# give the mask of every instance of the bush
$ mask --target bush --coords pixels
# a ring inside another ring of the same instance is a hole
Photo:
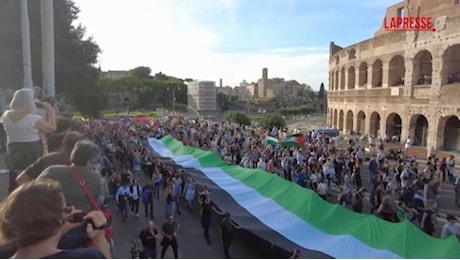
[[[280,114],[284,115],[285,116],[306,115],[314,113],[318,110],[317,109],[313,107],[309,106],[304,106],[300,107],[293,107],[280,109]]]
[[[224,120],[232,123],[236,123],[242,125],[250,125],[251,123],[251,122],[250,118],[243,113],[237,112],[227,112],[224,117]]]
[[[284,119],[281,115],[275,114],[271,114],[269,115],[265,115],[265,116],[261,118],[260,122],[259,122],[261,126],[262,127],[266,129],[271,129],[274,127],[280,128],[285,127],[286,124]]]

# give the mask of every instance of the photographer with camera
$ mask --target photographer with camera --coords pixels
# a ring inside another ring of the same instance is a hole
[[[25,259],[30,258],[73,259],[102,259],[111,257],[109,247],[104,234],[104,230],[107,225],[107,221],[101,211],[92,211],[82,216],[82,212],[68,206],[59,183],[48,179],[32,181],[22,185],[9,195],[5,202],[0,206],[0,242],[2,246],[12,247],[16,248],[13,258]],[[63,235],[70,230],[77,227],[84,228],[92,248],[83,248],[62,250],[58,245]]]

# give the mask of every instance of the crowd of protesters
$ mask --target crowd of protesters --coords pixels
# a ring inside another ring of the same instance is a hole
[[[77,127],[68,119],[62,118],[56,119],[56,109],[51,103],[37,99],[37,95],[30,90],[22,89],[14,93],[9,109],[4,112],[1,119],[6,135],[7,165],[10,171],[10,194],[0,206],[0,256],[7,258],[114,258],[114,231],[112,225],[112,208],[121,213],[123,223],[128,220],[129,215],[139,218],[139,208],[144,209],[144,216],[150,220],[146,229],[141,232],[139,238],[142,242],[142,258],[156,258],[156,239],[162,247],[161,256],[163,258],[167,249],[172,247],[175,258],[178,258],[178,246],[176,238],[180,225],[174,220],[175,214],[181,214],[181,204],[185,205],[191,212],[194,208],[195,196],[198,195],[205,241],[210,243],[209,228],[209,215],[212,208],[211,195],[206,185],[198,192],[195,182],[187,173],[170,163],[161,162],[154,159],[150,150],[145,146],[145,142],[151,131],[128,118],[110,121],[98,120],[94,128],[89,124],[82,124]],[[162,225],[159,234],[154,223],[154,199],[163,200],[168,221]],[[231,231],[225,223],[232,222],[228,213],[222,223],[222,229],[226,230],[224,239],[224,252],[227,257]],[[154,245],[146,240],[149,234],[154,234]],[[43,111],[38,114],[39,106]]]
[[[123,223],[142,214],[150,220],[139,236],[144,258],[156,258],[157,251],[148,238],[160,241],[162,259],[168,247],[172,247],[175,258],[179,258],[177,237],[180,226],[174,217],[181,214],[184,206],[192,212],[196,201],[200,202],[200,221],[206,243],[211,243],[209,231],[212,209],[212,196],[206,184],[199,188],[187,172],[173,164],[158,160],[147,145],[147,138],[170,135],[188,145],[216,152],[226,162],[248,168],[258,168],[314,191],[325,200],[334,201],[363,214],[363,200],[368,192],[372,206],[370,213],[390,222],[399,222],[406,218],[430,236],[435,234],[440,200],[440,182],[452,181],[457,193],[456,202],[458,207],[460,180],[455,174],[453,159],[441,160],[431,156],[422,172],[414,161],[401,157],[387,159],[381,142],[375,145],[374,153],[370,154],[352,138],[345,147],[335,145],[332,139],[313,133],[295,135],[296,145],[269,145],[266,141],[268,136],[282,140],[289,137],[288,130],[273,128],[270,132],[254,126],[243,126],[222,122],[200,122],[178,118],[162,122],[124,118],[116,120],[96,120],[82,125],[83,131],[78,132],[69,120],[56,120],[56,110],[51,102],[41,100],[32,91],[23,89],[15,92],[8,110],[0,118],[5,130],[11,194],[0,207],[0,243],[11,251],[8,257],[25,258],[109,258],[114,256],[114,248],[111,203],[115,204]],[[229,212],[221,224],[225,256],[229,257],[232,228]],[[158,231],[154,222],[154,199],[164,202],[167,221]],[[455,216],[449,215],[440,236],[459,235]],[[364,187],[360,174],[370,174],[371,187]],[[331,196],[334,188],[341,190],[336,200]],[[80,248],[90,243],[95,249]]]
[[[431,155],[422,171],[415,159],[405,158],[404,153],[400,153],[390,159],[384,149],[384,143],[377,141],[373,146],[372,153],[366,152],[365,147],[360,145],[360,139],[349,139],[347,144],[338,147],[332,138],[312,132],[306,134],[288,133],[288,129],[275,127],[270,131],[251,126],[243,126],[222,122],[210,122],[198,123],[193,120],[177,120],[166,124],[156,131],[156,135],[170,134],[187,145],[214,151],[229,163],[248,168],[258,168],[314,191],[325,200],[338,203],[356,212],[373,214],[382,219],[392,222],[400,222],[407,219],[427,234],[434,235],[439,230],[442,237],[453,234],[460,238],[458,227],[453,224],[456,220],[456,216],[448,215],[444,226],[438,226],[437,219],[441,199],[440,188],[442,182],[450,182],[454,185],[456,206],[460,208],[460,178],[456,176],[454,158],[437,158]],[[298,145],[285,146],[282,141],[275,145],[265,142],[268,136],[281,140],[294,137]],[[364,212],[364,202],[367,192],[372,206],[369,212]],[[368,174],[370,178],[370,186],[364,187],[361,174]],[[334,187],[340,191],[334,199],[331,192]]]

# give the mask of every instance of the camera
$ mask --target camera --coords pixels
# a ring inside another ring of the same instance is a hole
[[[88,214],[86,213],[80,212],[82,213],[77,213],[73,215],[69,221],[69,222],[74,223],[80,223],[85,225],[92,224],[93,228],[96,229],[101,230],[105,229],[110,226],[110,223],[108,222],[103,225],[97,228],[91,219],[84,219],[84,217]]]

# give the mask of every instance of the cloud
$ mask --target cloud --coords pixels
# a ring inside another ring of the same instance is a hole
[[[129,1],[125,0],[75,0],[81,11],[79,21],[87,27],[88,34],[93,36],[103,50],[100,61],[103,70],[129,69],[143,65],[151,67],[154,72],[160,71],[175,76],[217,81],[221,77],[226,85],[236,86],[244,79],[248,81],[255,81],[261,77],[261,71],[263,67],[269,68],[269,77],[282,77],[288,79],[294,79],[308,84],[317,89],[322,81],[327,80],[328,62],[328,52],[327,48],[312,46],[303,46],[295,48],[283,48],[263,50],[255,53],[228,53],[216,51],[217,47],[225,43],[223,39],[224,32],[217,34],[206,28],[206,24],[200,23],[198,15],[206,15],[210,12],[222,12],[230,23],[234,19],[239,0],[229,0],[219,1],[211,0],[189,1],[185,0],[177,1],[158,0],[154,1],[144,0]]]

